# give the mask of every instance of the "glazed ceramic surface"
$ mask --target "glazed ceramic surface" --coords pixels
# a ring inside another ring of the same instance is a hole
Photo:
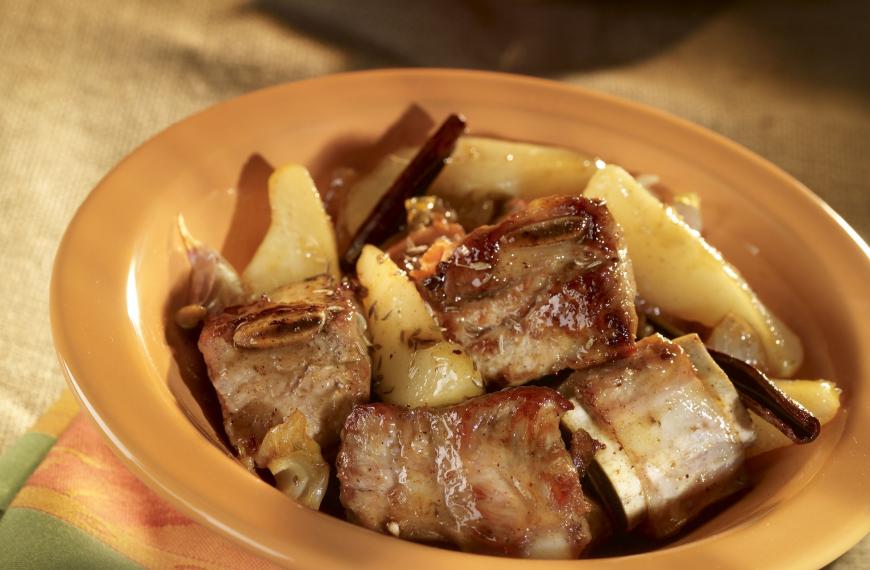
[[[300,568],[378,567],[451,568],[686,568],[709,567],[818,568],[848,549],[870,530],[870,357],[863,347],[870,346],[870,266],[867,247],[837,215],[789,175],[741,147],[697,126],[631,102],[547,81],[513,76],[462,71],[400,70],[339,75],[266,89],[213,107],[164,131],[124,160],[96,188],[75,217],[58,252],[52,285],[52,329],[63,369],[82,404],[131,468],[149,485],[193,517],[267,557]],[[808,356],[799,376],[831,378],[842,385],[844,410],[814,444],[777,451],[750,464],[754,485],[747,494],[672,544],[652,552],[615,558],[561,562],[511,560],[461,553],[398,540],[301,507],[249,474],[229,455],[221,439],[215,400],[189,340],[177,331],[168,317],[186,286],[187,266],[174,221],[182,212],[193,234],[222,250],[237,267],[246,263],[269,222],[264,186],[271,166],[296,161],[307,165],[322,185],[340,164],[365,170],[377,156],[403,140],[402,127],[418,133],[452,112],[464,113],[472,132],[583,149],[635,172],[654,173],[673,191],[695,191],[702,196],[706,235],[743,273],[768,305],[801,335]]]

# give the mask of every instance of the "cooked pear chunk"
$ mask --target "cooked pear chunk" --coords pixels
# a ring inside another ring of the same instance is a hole
[[[764,358],[759,367],[772,376],[787,377],[795,373],[804,358],[800,339],[767,309],[734,266],[729,263],[670,207],[661,202],[620,167],[610,165],[595,173],[585,191],[586,196],[605,200],[611,213],[622,228],[636,277],[638,294],[650,304],[658,307],[668,315],[712,327],[730,315],[738,316],[755,331],[764,349]]]
[[[242,275],[243,282],[253,294],[260,294],[322,274],[328,274],[337,279],[339,275],[336,243],[332,223],[325,210],[316,186],[306,168],[296,164],[289,164],[275,171],[269,179],[269,201],[271,212],[271,222],[266,235]]]
[[[384,253],[374,246],[366,245],[357,263],[358,279],[365,289],[362,301],[368,320],[374,346],[373,362],[374,390],[384,402],[412,407],[451,405],[484,393],[483,382],[469,355],[457,344],[446,340],[416,287],[403,271]]]
[[[430,188],[429,193],[444,198],[459,214],[459,221],[468,229],[490,222],[495,214],[495,204],[515,198],[528,200],[551,195],[580,195],[591,177],[601,163],[591,156],[577,151],[559,147],[510,141],[486,137],[464,136],[459,139],[451,157]],[[372,171],[355,182],[349,192],[344,223],[348,235],[354,235],[370,211],[415,154],[417,148],[407,147],[385,157]]]

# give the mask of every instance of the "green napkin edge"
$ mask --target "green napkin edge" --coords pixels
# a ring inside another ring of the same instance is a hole
[[[12,501],[29,477],[36,469],[56,442],[56,437],[37,432],[29,432],[20,437],[0,458],[0,517],[3,517]]]
[[[100,568],[137,569],[142,567],[97,539],[51,515],[33,509],[13,507],[7,511],[0,523],[0,568],[44,568],[85,569]]]

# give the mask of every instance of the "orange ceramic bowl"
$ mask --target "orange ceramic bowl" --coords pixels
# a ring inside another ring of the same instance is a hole
[[[183,511],[264,556],[297,568],[383,567],[444,568],[694,568],[701,567],[818,568],[850,548],[870,530],[870,359],[864,347],[870,346],[870,266],[867,246],[835,213],[789,175],[741,147],[706,130],[641,105],[557,83],[523,77],[463,71],[399,70],[339,75],[270,88],[213,107],[162,132],[123,161],[96,188],[78,211],[58,251],[51,291],[53,335],[66,376],[82,404],[128,465],[147,483]],[[271,163],[302,162],[322,181],[334,164],[364,162],[371,145],[399,116],[420,117],[420,107],[437,120],[452,112],[464,113],[473,132],[581,148],[637,172],[656,173],[670,189],[701,193],[708,238],[740,268],[762,297],[804,340],[808,357],[801,376],[832,378],[843,387],[844,410],[814,444],[777,451],[751,465],[756,484],[747,494],[679,540],[653,552],[615,558],[564,562],[511,560],[461,553],[397,540],[299,506],[247,472],[223,450],[214,429],[214,410],[201,369],[167,321],[172,296],[184,285],[187,266],[175,229],[176,214],[183,213],[194,235],[223,249],[231,261],[242,264],[254,248],[268,217],[262,190],[267,166],[250,155],[258,153]]]

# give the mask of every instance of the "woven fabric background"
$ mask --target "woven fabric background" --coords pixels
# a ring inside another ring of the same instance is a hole
[[[173,122],[211,104],[260,87],[340,71],[375,67],[420,66],[470,67],[520,72],[563,80],[645,102],[711,128],[758,152],[800,179],[845,217],[866,239],[870,234],[870,161],[865,157],[870,141],[870,68],[866,41],[870,34],[870,4],[858,1],[706,2],[693,7],[676,2],[629,2],[450,0],[419,2],[315,0],[137,0],[70,2],[59,0],[0,0],[0,271],[0,296],[5,306],[0,345],[0,451],[8,447],[58,394],[63,382],[51,345],[48,311],[48,292],[53,256],[66,225],[87,193],[109,169],[140,143]],[[870,567],[870,544],[854,555],[853,568]]]

